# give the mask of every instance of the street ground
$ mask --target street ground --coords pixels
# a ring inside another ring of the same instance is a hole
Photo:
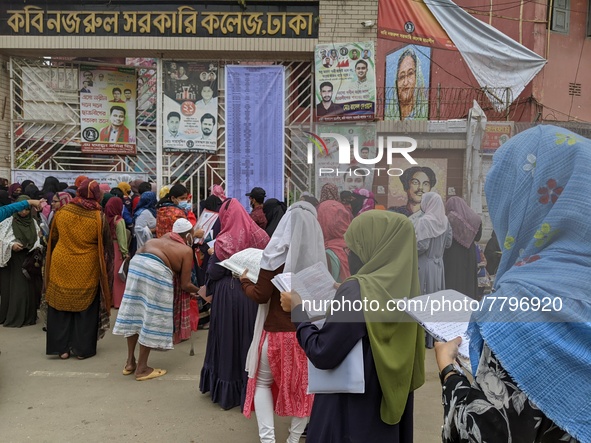
[[[121,375],[126,357],[126,340],[109,332],[99,343],[96,357],[81,361],[74,358],[63,360],[45,355],[45,336],[41,324],[17,329],[0,327],[0,439],[3,443],[38,442],[168,442],[191,443],[258,443],[256,418],[246,419],[237,408],[227,411],[222,410],[198,390],[199,376],[205,350],[207,331],[199,331],[193,334],[194,356],[190,356],[191,341],[184,342],[167,352],[151,352],[149,363],[152,367],[168,369],[168,373],[162,378],[138,382],[132,376]],[[426,384],[415,393],[415,443],[440,443],[440,430],[442,422],[441,392],[433,351],[427,350],[426,371],[427,377]],[[276,418],[276,442],[286,441],[289,418]],[[116,314],[113,310],[112,324]]]

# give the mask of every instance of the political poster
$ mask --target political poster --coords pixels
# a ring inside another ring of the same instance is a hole
[[[218,101],[218,62],[194,61],[188,62],[170,61],[164,63],[163,79],[164,89],[163,114],[163,150],[169,152],[205,152],[214,153],[217,148],[217,139],[218,117],[217,111]]]
[[[136,127],[135,116],[136,94],[136,80],[135,69],[109,67],[81,66],[79,75],[81,128],[81,151],[84,153],[136,155]]]
[[[370,42],[324,44],[316,46],[315,53],[315,113],[316,121],[323,122],[333,122],[367,120],[375,120],[376,83],[375,78],[374,43]]]
[[[360,164],[356,159],[354,151],[355,147],[355,139],[357,139],[357,155],[363,159],[372,159],[377,157],[376,136],[376,126],[373,122],[367,124],[350,124],[316,125],[316,134],[333,133],[345,136],[349,142],[351,163],[347,165],[339,164],[338,142],[333,138],[328,137],[323,139],[327,147],[327,152],[315,149],[315,158],[316,194],[319,199],[322,187],[327,183],[334,183],[340,191],[353,191],[357,189],[365,189],[372,192],[375,165]]]

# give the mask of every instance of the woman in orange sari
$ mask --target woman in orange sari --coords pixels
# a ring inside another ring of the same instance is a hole
[[[97,182],[93,180],[85,180],[78,188],[77,197],[57,212],[52,223],[46,260],[46,298],[48,306],[46,354],[57,355],[66,360],[72,353],[81,359],[96,355],[97,339],[108,325],[109,308],[111,304],[111,292],[105,256],[113,248],[109,227],[101,212],[102,193]]]

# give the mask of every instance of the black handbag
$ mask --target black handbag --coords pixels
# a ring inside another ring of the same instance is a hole
[[[44,258],[43,251],[38,248],[29,252],[26,257],[23,263],[22,267],[22,271],[26,278],[30,280],[35,277],[38,277],[42,275],[43,260]]]

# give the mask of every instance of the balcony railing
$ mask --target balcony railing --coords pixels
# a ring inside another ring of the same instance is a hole
[[[513,103],[513,96],[510,88],[490,88],[486,89],[470,88],[446,88],[437,86],[428,88],[415,88],[411,108],[407,118],[430,120],[445,120],[466,118],[474,100],[481,106],[489,120],[506,120],[520,103]],[[378,119],[391,120],[400,120],[401,111],[396,89],[392,87],[377,88],[376,101],[376,110]]]

